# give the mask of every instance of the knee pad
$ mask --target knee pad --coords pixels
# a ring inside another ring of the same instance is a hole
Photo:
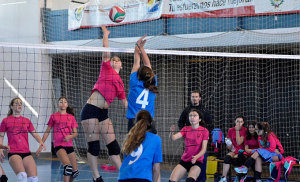
[[[108,150],[108,154],[111,155],[119,155],[120,153],[120,148],[118,143],[115,139],[114,141],[110,143],[107,145],[106,146]]]
[[[71,176],[74,178],[75,178],[79,175],[79,171],[77,170],[75,171],[73,171]]]
[[[95,156],[99,156],[100,152],[100,145],[99,140],[97,141],[88,142],[88,151],[91,155]]]
[[[188,177],[186,180],[186,182],[195,182],[195,179],[191,177]]]
[[[232,158],[231,156],[227,155],[224,157],[224,163],[227,164],[231,164]]]
[[[7,176],[6,175],[2,175],[0,179],[0,182],[7,182],[8,180]]]
[[[65,164],[64,169],[63,175],[66,176],[71,176],[73,171],[73,169],[71,165],[66,165]]]
[[[25,172],[19,172],[17,175],[17,182],[27,182],[27,173]]]
[[[38,177],[36,176],[32,176],[27,178],[28,182],[38,182]]]
[[[174,182],[176,181],[169,180],[169,182]]]

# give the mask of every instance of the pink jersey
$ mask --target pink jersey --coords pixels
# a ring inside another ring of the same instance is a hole
[[[72,132],[73,128],[77,128],[78,126],[78,125],[73,115],[66,113],[67,114],[62,114],[58,112],[51,115],[48,124],[48,126],[53,127],[53,141],[54,147],[60,146],[67,147],[71,147],[73,146],[72,141],[72,139],[68,141],[69,142],[64,141],[65,136],[70,135],[72,135]]]
[[[192,156],[194,156],[198,154],[201,150],[202,148],[202,144],[203,140],[208,140],[209,138],[209,133],[207,129],[201,126],[200,126],[196,129],[194,129],[190,126],[185,126],[180,132],[185,139],[185,150],[181,158],[182,160],[186,162],[190,162],[192,160]],[[203,162],[204,155],[197,159],[197,161]]]
[[[281,147],[282,147],[281,143],[280,144],[279,140],[273,132],[272,131],[268,137],[267,142],[267,144],[265,144],[262,137],[260,135],[258,139],[260,148],[266,149],[271,152],[275,152],[276,147],[277,149],[278,141]],[[283,151],[279,151],[283,153],[284,152],[283,149],[283,147],[282,150]]]
[[[27,118],[20,116],[21,117],[8,116],[2,120],[0,127],[0,132],[7,132],[8,144],[10,146],[10,150],[9,153],[28,153],[30,152],[29,148],[28,137],[28,132],[32,132],[35,130],[30,120]]]
[[[227,135],[227,138],[230,138],[235,149],[234,153],[235,152],[237,155],[239,151],[240,150],[244,150],[244,141],[242,144],[238,145],[236,139],[236,131],[235,127],[231,128],[230,128]],[[245,141],[247,129],[248,128],[242,127],[240,131],[239,132],[239,133],[242,138],[243,135]]]
[[[249,149],[255,149],[259,148],[259,144],[257,139],[254,139],[256,138],[252,136],[250,140],[247,140],[245,137],[244,143],[245,147],[247,145]],[[250,154],[245,152],[244,154],[248,155],[252,155],[250,152]]]
[[[111,66],[110,61],[104,62],[103,60],[102,63],[100,72],[99,77],[93,88],[92,93],[96,90],[100,92],[103,96],[108,104],[109,106],[113,101],[116,96],[120,100],[126,99],[125,94],[124,85],[119,75]]]

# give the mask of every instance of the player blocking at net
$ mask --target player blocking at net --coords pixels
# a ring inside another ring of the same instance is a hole
[[[40,143],[42,149],[46,150],[46,147],[37,133],[33,126],[33,125],[29,119],[21,116],[22,109],[22,100],[19,98],[15,98],[10,101],[9,107],[9,111],[7,117],[2,120],[0,127],[0,144],[4,144],[3,143],[4,136],[7,131],[8,145],[10,146],[10,150],[8,154],[9,163],[13,170],[17,176],[17,182],[38,182],[37,171],[36,163],[33,158],[29,149],[28,136],[28,132],[35,138],[38,143]],[[3,160],[3,156],[4,158],[3,150],[0,150],[0,155]]]
[[[131,71],[129,84],[128,105],[127,111],[128,127],[128,132],[134,125],[134,123],[137,112],[143,109],[150,112],[152,118],[154,118],[155,108],[155,99],[158,92],[157,83],[157,78],[152,70],[150,60],[144,48],[146,41],[147,40],[143,39],[147,36],[145,35],[139,39],[136,43],[134,54],[134,63]],[[153,122],[151,132],[156,134],[157,132],[155,128]],[[143,64],[141,67],[141,58],[142,57]]]
[[[58,105],[59,111],[51,115],[48,122],[48,126],[43,136],[42,141],[45,142],[49,135],[52,128],[53,128],[53,139],[54,149],[59,159],[64,166],[63,177],[63,182],[72,182],[79,174],[77,164],[76,155],[74,151],[72,140],[73,139],[78,136],[77,129],[78,125],[76,121],[74,116],[74,112],[73,108],[69,106],[67,99],[68,98],[62,97],[58,99]],[[42,146],[40,146],[36,154],[38,158],[42,148]]]
[[[116,139],[111,119],[108,116],[108,110],[109,106],[113,101],[116,96],[121,101],[126,109],[127,107],[127,101],[125,95],[124,85],[122,80],[119,75],[119,73],[122,68],[122,63],[119,57],[116,56],[110,57],[110,52],[104,52],[102,56],[102,62],[99,77],[93,88],[92,93],[87,102],[83,108],[81,112],[81,119],[86,139],[88,143],[88,149],[87,156],[88,162],[93,174],[93,181],[98,182],[104,181],[103,180],[99,173],[97,161],[98,156],[100,153],[100,142],[99,144],[100,134],[105,143],[108,150],[109,157],[115,166],[119,169],[121,165],[120,152],[120,147]],[[108,37],[110,33],[105,26],[102,26],[103,36],[103,46],[108,48],[109,44]]]
[[[174,169],[170,177],[169,182],[178,182],[182,178],[183,178],[186,173],[188,173],[187,177],[186,182],[195,182],[199,175],[201,171],[201,167],[203,164],[204,154],[206,153],[209,136],[209,132],[204,126],[206,125],[202,119],[203,117],[201,111],[195,109],[191,109],[189,113],[189,121],[192,126],[185,126],[179,133],[174,134],[175,129],[175,125],[172,125],[170,129],[170,136],[173,141],[177,140],[184,137],[185,141],[185,149],[180,161],[178,165]]]

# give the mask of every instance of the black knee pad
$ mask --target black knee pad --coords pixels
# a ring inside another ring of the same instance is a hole
[[[195,179],[191,177],[188,177],[186,180],[186,182],[195,182]]]
[[[64,169],[63,175],[66,176],[71,176],[73,171],[73,169],[71,165],[66,165],[65,164]]]
[[[72,171],[72,175],[70,175],[74,178],[75,178],[79,175],[79,171],[77,169],[76,171]]]
[[[7,176],[6,175],[2,175],[0,179],[0,182],[7,182],[8,180]]]
[[[119,155],[120,153],[120,147],[117,141],[115,139],[114,141],[110,143],[107,145],[106,146],[108,150],[108,154],[111,155]]]
[[[232,157],[228,155],[226,155],[224,159],[224,163],[227,164],[231,164],[232,160]]]
[[[88,142],[88,151],[91,155],[95,156],[99,156],[100,152],[100,145],[99,140],[97,141]]]

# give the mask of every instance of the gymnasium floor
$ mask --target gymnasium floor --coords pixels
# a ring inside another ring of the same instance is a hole
[[[36,159],[37,166],[38,172],[38,177],[40,182],[62,182],[62,174],[63,168],[59,161],[55,158],[51,159],[47,159]],[[80,173],[76,180],[74,181],[83,182],[92,182],[92,173],[87,163],[79,163],[78,165]],[[102,176],[105,182],[117,182],[118,172],[102,171],[100,168],[100,173]],[[7,158],[4,163],[1,164],[9,180],[8,181],[10,182],[17,181],[16,176],[10,166],[7,160]],[[168,182],[168,179],[171,173],[171,171],[161,171],[162,180],[160,181],[164,182]]]

